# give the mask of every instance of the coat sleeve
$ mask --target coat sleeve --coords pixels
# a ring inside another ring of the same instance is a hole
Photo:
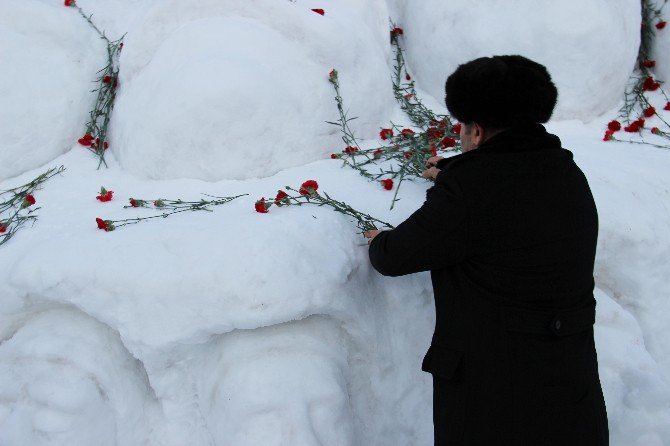
[[[370,260],[374,268],[383,275],[398,276],[423,271],[439,269],[457,263],[464,258],[468,231],[467,224],[467,209],[460,188],[456,182],[442,179],[448,172],[443,172],[438,178],[435,186],[429,191],[427,199],[421,207],[395,229],[390,231],[384,231],[377,235],[370,244],[369,253]]]

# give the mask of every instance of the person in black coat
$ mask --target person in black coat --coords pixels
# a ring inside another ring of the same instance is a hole
[[[545,67],[521,56],[498,56],[477,59],[460,66],[446,81],[446,105],[451,114],[461,122],[462,154],[445,159],[432,157],[423,175],[436,181],[422,207],[392,231],[368,231],[370,262],[382,275],[397,276],[431,270],[437,321],[431,344],[421,368],[433,375],[433,414],[435,445],[596,446],[609,445],[607,415],[599,377],[593,330],[595,311],[593,270],[598,230],[597,210],[587,180],[557,136],[547,133],[542,124],[550,119],[558,94]]]

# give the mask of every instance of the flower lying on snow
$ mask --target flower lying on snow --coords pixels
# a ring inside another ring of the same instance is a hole
[[[108,191],[103,187],[101,187],[100,194],[95,198],[101,202],[108,202],[112,200],[113,196],[113,191]]]

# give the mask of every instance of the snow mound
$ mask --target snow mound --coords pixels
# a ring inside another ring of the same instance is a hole
[[[539,2],[532,0],[523,0],[512,3],[502,0],[489,0],[480,2],[427,0],[422,2],[399,2],[397,24],[405,29],[404,40],[409,68],[418,84],[436,98],[443,99],[445,79],[461,64],[479,57],[501,54],[520,54],[546,65],[559,91],[559,100],[553,118],[590,120],[609,110],[619,101],[629,75],[634,67],[639,43],[640,3],[624,0],[571,0],[559,2]]]
[[[391,93],[387,9],[385,1],[343,0],[324,6],[315,0],[203,1],[79,0],[113,39],[128,30],[121,62],[121,83],[113,120],[109,169],[95,170],[95,157],[80,148],[39,161],[31,151],[29,163],[0,175],[0,190],[25,183],[55,164],[68,168],[35,192],[39,219],[0,248],[0,444],[199,446],[431,445],[431,377],[419,369],[431,337],[435,316],[429,273],[393,278],[382,277],[370,267],[366,244],[349,219],[322,206],[272,207],[268,215],[254,212],[255,199],[273,196],[278,188],[314,178],[329,195],[392,224],[398,224],[422,204],[429,182],[404,182],[394,209],[388,210],[393,194],[330,159],[308,162],[341,148],[338,129],[323,122],[338,118],[327,72],[339,69],[344,100],[363,146],[371,147],[388,117],[405,123]],[[670,411],[669,270],[668,150],[601,142],[603,123],[556,122],[551,123],[589,179],[598,207],[601,227],[595,270],[597,309],[596,340],[613,446],[662,446],[668,440]],[[419,88],[432,91],[424,103],[437,108],[444,78],[456,65],[489,50],[512,52],[515,43],[548,66],[562,83],[563,113],[589,117],[605,103],[605,92],[618,101],[637,37],[639,5],[620,0],[541,6],[521,1],[531,12],[520,18],[519,9],[489,0],[486,12],[479,4],[426,2],[408,7],[397,4]],[[52,0],[0,0],[0,56],[17,57],[17,64],[0,73],[0,97],[15,108],[0,124],[1,169],[21,156],[8,129],[28,129],[21,101],[49,110],[45,128],[54,140],[74,141],[90,106],[72,99],[87,92],[91,54],[104,55],[104,50],[77,11]],[[129,198],[198,200],[204,194],[223,196],[248,194],[210,212],[185,213],[105,232],[96,229],[95,217],[116,220],[157,214],[151,209],[123,208]],[[448,57],[423,47],[435,41],[453,41],[452,30],[463,36]],[[115,192],[108,204],[94,199],[101,185]],[[57,66],[46,75],[32,53]],[[437,30],[447,16],[454,20],[450,31]],[[505,29],[519,29],[519,37],[505,37]],[[609,39],[625,42],[614,52]],[[60,123],[80,113],[77,123]],[[54,102],[61,94],[75,102]],[[309,10],[325,7],[325,17]]]
[[[98,36],[74,8],[65,8],[61,2],[46,3],[34,0],[0,0],[0,60],[4,61],[0,74],[0,179],[10,178],[48,162],[71,148],[83,131],[88,112],[92,108],[94,98],[91,91],[95,86],[96,73],[104,64],[105,49]]]
[[[657,62],[654,70],[658,79],[665,82],[664,88],[668,91],[667,84],[670,80],[670,57],[667,56],[670,54],[670,26],[667,26],[661,30],[654,28],[653,30],[654,34],[651,58]],[[665,11],[666,15],[670,11]]]
[[[151,428],[149,445],[259,444],[332,445],[377,444],[423,444],[430,438],[430,380],[420,370],[421,358],[429,343],[433,322],[428,274],[386,281],[372,270],[367,259],[367,246],[349,219],[324,207],[274,208],[267,216],[256,213],[252,207],[257,196],[315,173],[324,192],[351,197],[351,204],[365,210],[364,203],[375,203],[372,213],[388,212],[389,193],[373,187],[353,171],[342,171],[338,162],[323,160],[261,180],[225,181],[213,184],[192,180],[149,182],[138,179],[109,159],[110,168],[102,173],[91,168],[89,154],[74,150],[58,159],[69,168],[35,196],[43,209],[30,237],[18,235],[2,248],[7,255],[0,257],[0,340],[0,360],[5,347],[35,363],[44,356],[18,335],[39,330],[27,319],[56,308],[77,308],[90,323],[88,328],[65,313],[54,313],[53,322],[79,332],[93,344],[104,338],[118,347],[80,351],[67,348],[64,343],[76,343],[59,331],[44,329],[40,342],[62,362],[78,364],[79,369],[64,372],[63,382],[80,369],[99,375],[98,366],[113,372],[130,367],[140,376],[146,371],[146,382],[129,389],[124,382],[108,384],[117,393],[159,402],[161,417],[140,421]],[[192,213],[105,232],[95,229],[95,216],[114,219],[153,214],[147,209],[122,209],[128,196],[197,198],[202,192],[221,195],[250,194],[209,213]],[[40,381],[42,375],[25,371],[8,359],[6,375],[0,375],[1,391],[13,391],[16,373],[25,375],[21,385],[26,388]],[[67,429],[71,444],[88,444],[84,410],[76,409],[80,422]],[[144,431],[132,424],[114,433],[112,423],[103,429],[120,444],[144,444],[139,441],[122,441],[123,435],[144,436]],[[105,405],[86,395],[87,404],[120,424],[122,411],[112,403]],[[31,423],[35,403],[9,398],[6,417],[17,404],[29,404],[31,409],[6,422]],[[96,202],[94,193],[102,179],[116,197],[109,203]],[[393,213],[392,222],[406,217],[412,203],[400,204]],[[25,424],[14,436],[38,431],[32,424]],[[422,186],[409,184],[407,190],[423,197]],[[45,206],[61,199],[68,206]],[[88,200],[81,197],[83,190],[93,191]],[[419,421],[410,416],[418,411],[424,414]],[[418,323],[408,328],[408,317]],[[50,387],[66,386],[54,381]]]
[[[596,289],[595,296],[598,304],[595,336],[598,352],[600,377],[606,402],[612,446],[664,446],[664,441],[670,437],[670,387],[660,376],[659,366],[648,353],[645,347],[643,334],[635,319],[610,297],[601,290]]]
[[[60,305],[41,312],[27,314],[22,324],[10,338],[0,344],[0,382],[12,382],[11,386],[0,387],[0,428],[3,444],[44,444],[73,445],[96,444],[104,445],[127,444],[140,444],[147,439],[158,407],[147,382],[146,373],[125,349],[114,331],[76,309]]]
[[[351,4],[334,5],[322,17],[300,3],[266,1],[250,3],[207,0],[195,6],[177,1],[164,2],[150,10],[136,28],[129,31],[121,61],[121,86],[114,115],[112,145],[122,166],[138,176],[151,179],[195,178],[209,181],[265,177],[285,168],[304,164],[343,149],[336,127],[325,123],[338,119],[332,86],[327,80],[331,68],[339,69],[343,95],[352,114],[363,118],[351,124],[363,134],[373,135],[393,106],[388,63],[388,29],[377,20],[363,20]],[[372,2],[374,9],[384,11],[381,1]]]

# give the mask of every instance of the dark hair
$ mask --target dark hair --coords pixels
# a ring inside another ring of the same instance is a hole
[[[557,101],[557,90],[546,68],[542,65],[519,55],[504,55],[479,58],[461,65],[448,77],[445,87],[445,102],[449,111],[455,118],[464,123],[476,122],[486,128],[501,129],[527,124],[548,122]]]

